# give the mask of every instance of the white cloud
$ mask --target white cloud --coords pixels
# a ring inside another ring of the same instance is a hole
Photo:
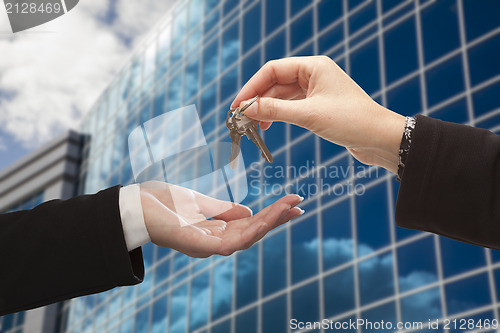
[[[13,35],[7,32],[10,28],[5,11],[0,10],[0,128],[27,147],[35,147],[66,129],[75,127],[94,102],[129,58],[134,47],[151,29],[160,17],[164,15],[171,5],[173,1],[135,1],[119,0],[115,2],[99,0],[83,0],[73,10],[55,20],[33,29]],[[109,15],[111,4],[115,4],[116,15]]]
[[[7,151],[7,147],[3,139],[1,137],[0,139],[0,151]]]

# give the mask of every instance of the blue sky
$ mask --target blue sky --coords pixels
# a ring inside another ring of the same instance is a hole
[[[176,0],[161,1],[149,0],[140,1],[112,0],[82,0],[73,10],[53,21],[21,33],[12,34],[5,9],[0,9],[0,106],[0,171],[44,143],[59,135],[69,128],[76,128],[81,120],[101,93],[130,57],[135,47],[169,9]]]

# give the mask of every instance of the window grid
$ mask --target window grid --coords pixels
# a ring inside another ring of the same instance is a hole
[[[500,81],[500,74],[474,86],[470,85],[467,50],[485,40],[500,34],[499,28],[470,41],[465,40],[465,24],[462,0],[457,0],[461,44],[459,49],[453,50],[428,64],[424,63],[420,12],[433,5],[434,1],[422,3],[415,1],[412,9],[386,25],[385,20],[413,1],[405,1],[383,14],[381,0],[376,1],[377,14],[375,20],[353,34],[349,33],[349,19],[370,4],[368,0],[349,10],[348,0],[343,0],[343,12],[340,18],[334,21],[323,30],[318,32],[317,1],[313,1],[291,18],[291,0],[286,0],[286,15],[285,24],[266,36],[265,30],[266,0],[261,0],[262,17],[261,41],[249,50],[239,49],[239,59],[228,68],[221,68],[223,26],[227,27],[239,20],[239,33],[241,42],[244,28],[242,22],[243,16],[260,2],[242,2],[227,15],[213,28],[208,41],[202,37],[197,45],[206,45],[218,38],[218,72],[210,84],[201,88],[192,99],[194,103],[212,86],[216,87],[216,107],[202,117],[205,121],[216,118],[216,127],[210,134],[222,140],[226,135],[225,128],[218,117],[222,107],[230,102],[232,96],[220,101],[221,78],[236,67],[238,72],[237,83],[242,86],[242,62],[256,50],[261,50],[261,64],[266,61],[265,46],[272,38],[285,31],[286,55],[297,54],[312,42],[314,53],[318,53],[318,39],[339,25],[343,25],[344,39],[325,53],[330,54],[343,47],[344,51],[333,60],[339,61],[344,60],[346,73],[351,74],[350,54],[376,38],[378,45],[380,73],[380,89],[371,95],[375,98],[381,98],[383,104],[387,103],[386,92],[418,76],[421,88],[422,114],[431,114],[464,97],[467,101],[469,119],[468,123],[475,124],[500,114],[500,109],[493,110],[479,117],[474,117],[472,99],[472,94]],[[323,204],[320,199],[325,193],[305,200],[304,205],[316,201],[316,208],[308,210],[307,214],[273,232],[269,236],[284,232],[287,236],[287,287],[263,298],[262,283],[265,278],[262,274],[262,261],[263,257],[262,242],[257,243],[259,256],[257,301],[236,310],[235,303],[236,291],[235,274],[233,274],[232,306],[231,313],[211,322],[212,302],[209,302],[209,317],[207,325],[197,330],[202,332],[230,319],[232,332],[236,331],[235,316],[257,306],[258,331],[262,333],[262,305],[285,294],[288,301],[287,314],[291,316],[292,291],[317,280],[319,286],[320,318],[324,313],[324,297],[323,278],[348,267],[354,267],[356,309],[331,318],[336,320],[354,315],[359,318],[362,312],[396,301],[397,319],[401,318],[401,298],[439,286],[441,293],[442,315],[447,316],[444,287],[449,283],[487,272],[489,277],[489,282],[492,304],[453,316],[457,318],[492,309],[498,319],[498,311],[493,270],[500,268],[500,263],[493,263],[490,250],[485,250],[488,265],[450,278],[443,278],[439,237],[421,234],[398,241],[395,236],[392,176],[388,174],[366,184],[367,190],[379,184],[386,184],[390,229],[390,244],[362,257],[357,253],[356,198],[350,195],[351,224],[354,246],[354,260],[325,271],[322,262],[323,253],[321,227],[321,212],[343,200],[345,195]],[[389,297],[361,306],[359,291],[359,262],[384,253],[393,253],[393,278],[398,279],[396,249],[426,237],[433,237],[436,247],[436,258],[438,265],[438,281],[401,293],[395,280],[395,293]],[[386,85],[383,33],[390,29],[397,29],[398,24],[410,18],[415,18],[418,56],[418,69],[390,84]],[[290,231],[292,226],[303,222],[310,217],[315,217],[318,228],[318,254],[319,274],[295,284],[291,282],[291,242]],[[458,54],[463,58],[465,81],[465,90],[440,102],[429,109],[427,105],[427,89],[425,79],[426,71],[446,61]],[[228,258],[208,259],[209,265],[198,271],[194,272],[195,261],[191,260],[188,265],[176,273],[173,269],[175,253],[171,253],[148,266],[146,274],[152,274],[160,264],[170,259],[171,274],[165,282],[169,287],[161,294],[152,296],[150,300],[130,313],[126,310],[106,319],[104,325],[116,318],[120,318],[115,326],[107,327],[108,331],[120,327],[120,322],[125,322],[166,295],[183,283],[188,283],[188,296],[192,279],[206,272],[211,272],[209,286],[213,285],[213,268]],[[291,51],[291,24],[310,11],[313,10],[313,36]],[[78,319],[69,317],[67,332],[79,331],[88,318],[92,318],[101,309],[107,309],[113,296],[125,294],[127,287],[107,294],[101,308],[92,310]],[[184,73],[191,56],[184,54],[175,67],[180,69],[168,70],[162,78],[145,91],[144,96],[151,96],[162,87],[166,87],[170,79],[177,73]],[[291,147],[311,137],[308,133],[292,139],[290,125],[286,125],[285,142],[275,154],[286,154],[287,165],[291,165]],[[90,157],[86,163],[90,168],[105,151],[104,147],[113,143],[116,138],[115,134],[97,147],[92,138],[85,149],[90,150]],[[317,166],[328,166],[347,156],[346,152],[332,156],[327,162],[320,159],[319,138],[315,138],[315,161]],[[83,125],[93,134],[99,108],[95,107]],[[108,112],[110,119],[142,89],[143,79],[135,92],[129,93],[123,104]],[[89,188],[85,186],[85,192],[91,192],[108,185],[110,177]],[[129,114],[135,117],[147,100],[140,100]],[[74,300],[66,307],[72,314],[84,298]],[[266,198],[261,198],[250,203],[250,207],[261,208]],[[195,28],[176,46],[186,48],[187,41],[197,28]],[[156,27],[153,33],[152,43],[157,43],[162,27]],[[201,56],[197,75],[202,78],[205,64]],[[185,281],[175,284],[174,279],[187,272],[188,276]],[[361,175],[352,173],[345,182],[355,180]],[[222,10],[223,2],[212,9],[211,13]],[[118,169],[124,169],[129,160],[123,159]],[[238,260],[238,254],[234,254],[233,272]],[[197,27],[204,27],[206,14]],[[289,182],[299,183],[300,178],[292,178]],[[92,171],[84,167],[82,175]],[[133,180],[129,177],[121,182],[127,183]],[[189,311],[185,322],[189,328]],[[100,175],[104,171],[97,168],[96,172]],[[186,95],[182,87],[179,95]],[[152,315],[150,310],[149,321],[151,326]],[[173,302],[170,296],[169,311]],[[168,61],[167,54],[161,62]],[[140,303],[136,298],[131,304]],[[129,313],[120,319],[121,313]],[[259,161],[261,171],[264,163]],[[178,7],[186,1],[180,1]],[[373,33],[370,27],[376,27]],[[118,78],[113,84],[119,84]],[[204,105],[203,114],[207,111]],[[209,293],[214,293],[211,287]],[[158,63],[156,69],[162,64]]]

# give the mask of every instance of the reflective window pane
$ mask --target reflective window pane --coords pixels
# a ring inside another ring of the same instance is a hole
[[[309,43],[305,46],[301,46],[299,50],[293,52],[292,56],[311,56],[315,55],[314,46],[313,42]]]
[[[387,107],[392,110],[401,114],[406,115],[414,115],[422,111],[422,107],[421,102],[420,81],[418,75],[400,85],[398,85],[387,92]]]
[[[257,310],[258,309],[254,308],[252,309],[244,312],[240,314],[236,317],[236,332],[241,333],[257,333],[258,331],[257,325],[258,321],[257,316]]]
[[[220,20],[220,10],[216,10],[213,12],[205,18],[204,30],[205,38],[210,39],[218,29],[213,29],[219,24]]]
[[[367,322],[371,322],[373,323],[378,322],[380,323],[381,321],[395,323],[397,320],[395,302],[390,302],[385,304],[363,312],[361,313],[360,318],[364,318]],[[392,332],[396,330],[388,330],[376,329],[372,327],[366,327],[368,328],[361,331],[366,332]]]
[[[194,27],[200,23],[203,17],[203,0],[191,0],[189,3],[189,21],[188,28],[191,28],[190,29]]]
[[[380,89],[380,84],[378,43],[376,39],[370,42],[358,49],[352,52],[350,56],[351,58],[351,77],[369,94],[370,94]]]
[[[441,309],[440,292],[439,288],[432,288],[432,289],[417,293],[401,299],[401,305],[402,319],[407,322],[414,321],[420,321],[424,323],[430,319],[440,318],[442,315]]]
[[[308,321],[312,322],[315,321],[319,321],[319,307],[318,300],[319,302],[318,291],[318,282],[314,282],[293,291],[292,294],[292,317],[300,321]]]
[[[295,15],[312,3],[315,2],[312,0],[292,0],[290,1],[291,9],[291,15],[293,16]]]
[[[445,121],[459,123],[464,123],[468,121],[468,111],[467,102],[465,98],[463,98],[455,102],[437,110],[431,114],[431,117],[439,119]]]
[[[228,320],[216,325],[211,329],[211,333],[226,333],[231,332],[231,322],[232,321]]]
[[[440,237],[440,242],[444,277],[448,277],[481,267],[486,264],[485,249],[482,247],[461,242],[444,237]]]
[[[404,21],[388,31],[384,35],[386,79],[388,85],[417,69],[418,66],[417,53],[415,23],[414,16],[409,19]]]
[[[248,50],[252,49],[256,44],[260,42],[261,36],[260,27],[262,26],[261,21],[261,3],[259,2],[244,14],[243,21],[243,49]]]
[[[212,306],[212,320],[216,320],[226,314],[231,310],[232,303],[233,277],[234,262],[233,257],[231,257],[223,261],[213,268],[213,283]]]
[[[491,303],[491,299],[487,274],[480,274],[445,285],[445,291],[448,313],[451,315],[473,309],[482,306],[484,306]]]
[[[270,237],[265,237],[263,244],[263,295],[266,296],[285,287],[286,285],[286,240],[286,232],[283,231]]]
[[[372,1],[366,1],[362,9],[353,14],[349,18],[349,31],[351,35],[355,33],[362,28],[367,26],[371,22],[375,20],[376,14],[376,2]]]
[[[233,98],[238,88],[238,66],[228,72],[221,78],[220,95],[220,102],[225,101]],[[226,115],[224,112],[221,116],[221,121],[222,119],[225,123]]]
[[[182,103],[181,98],[182,97],[183,77],[182,72],[179,72],[170,82],[169,86],[168,105],[168,110],[174,110],[181,107]]]
[[[322,230],[323,240],[322,244],[323,248],[323,263],[324,271],[349,261],[353,259],[353,243],[351,231],[351,225],[350,200],[343,200],[343,201],[329,208],[325,209],[322,213]]]
[[[434,244],[434,237],[428,237],[402,246],[397,249],[399,287],[401,292],[403,292],[426,285],[430,283],[436,282],[438,278],[437,273],[436,254]]]
[[[271,1],[266,1],[266,34],[268,35],[277,28],[281,26],[285,22],[286,14],[286,0],[273,0]]]
[[[181,270],[189,264],[190,257],[182,253],[176,253],[176,255],[174,257],[174,271],[176,272]]]
[[[394,294],[393,269],[393,258],[392,253],[388,252],[363,261],[359,263],[358,267],[360,290],[360,294],[361,304],[364,305],[390,296]]]
[[[471,84],[475,85],[499,75],[500,75],[500,63],[497,56],[500,54],[500,33],[495,36],[470,48],[468,53],[469,57],[470,75]]]
[[[327,51],[343,42],[344,34],[343,25],[339,24],[334,28],[330,30],[321,36],[318,41],[318,45],[320,54],[326,53]],[[324,1],[321,3],[339,3],[341,2],[329,1]]]
[[[332,317],[351,310],[355,308],[355,296],[354,275],[354,271],[353,267],[349,267],[333,274],[325,277],[323,281],[324,285],[324,309],[326,318]]]
[[[317,4],[318,20],[318,31],[320,31],[331,23],[338,19],[343,14],[342,1],[330,1],[321,1]]]
[[[261,65],[261,50],[259,47],[258,49],[248,56],[243,60],[242,71],[242,84],[244,84],[260,69]]]
[[[203,53],[203,77],[202,86],[206,85],[216,78],[218,74],[219,69],[218,64],[218,55],[219,49],[218,44],[219,42],[217,37],[209,45],[205,46]]]
[[[134,316],[123,322],[122,323],[120,327],[120,332],[123,333],[132,333],[134,330]],[[89,325],[84,325],[89,327],[89,333],[91,329],[91,324],[87,324]],[[91,317],[90,318],[91,320]]]
[[[265,142],[268,148],[274,157],[274,152],[279,149],[283,147],[283,145],[279,143],[285,141],[285,136],[286,124],[282,122],[274,122],[272,125],[271,130],[265,132]],[[285,168],[286,163],[281,165]]]
[[[314,149],[312,149],[315,145],[315,140],[314,136],[309,136],[292,146],[291,158],[292,164],[295,168],[290,173],[291,178],[303,177],[307,175],[307,171],[313,166],[315,159],[315,153]],[[300,134],[295,134],[294,138],[298,137]]]
[[[443,0],[434,2],[431,6],[421,11],[423,41],[424,45],[424,57],[426,62],[428,63],[459,47],[460,43],[459,38],[459,33],[457,17],[457,8],[455,0]]]
[[[463,91],[464,89],[462,59],[460,55],[458,55],[437,66],[427,70],[426,75],[428,105],[432,106]]]
[[[500,2],[496,0],[485,0],[481,1],[473,0],[464,0],[463,5],[465,20],[467,39],[472,40],[496,28],[499,26],[498,13],[500,13]]]
[[[192,280],[191,285],[190,312],[190,330],[193,331],[197,329],[206,324],[208,320],[209,302],[210,293],[209,284],[210,279],[209,272],[206,272],[199,275]]]
[[[157,94],[155,95],[153,107],[153,117],[159,116],[165,112],[165,92],[163,89],[161,92],[157,92]]]
[[[225,69],[232,65],[239,57],[240,47],[241,42],[239,38],[239,22],[235,22],[235,23],[225,30],[223,34],[223,39],[222,44],[223,42],[222,53],[222,68]]]
[[[266,61],[283,58],[285,56],[286,52],[286,36],[285,31],[281,31],[281,32],[274,36],[271,40],[266,43]]]
[[[253,246],[249,249],[238,253],[237,262],[237,275],[236,298],[236,304],[237,308],[245,306],[255,301],[257,298],[258,277],[257,270],[259,266],[258,259],[258,246]]]
[[[142,333],[150,332],[149,331],[149,326],[148,328],[149,321],[150,307],[147,307],[142,310],[136,315],[136,321],[135,332]]]
[[[205,0],[205,14],[206,14],[210,13],[213,9],[217,7],[217,6],[220,2],[217,0]]]
[[[152,324],[151,331],[154,333],[162,333],[167,330],[168,316],[167,307],[168,301],[168,297],[164,296],[154,302],[153,307],[152,320]]]
[[[362,195],[356,196],[356,201],[358,244],[358,256],[364,256],[390,243],[390,224],[387,205],[385,203],[387,199],[387,190],[385,182],[369,189]]]
[[[310,38],[313,33],[313,14],[311,9],[304,14],[300,16],[297,20],[292,23],[291,28],[291,50],[293,50]]]
[[[497,97],[500,96],[500,82],[497,82],[474,93],[473,95],[474,111],[475,117],[485,114],[498,108],[500,108],[500,99]],[[498,120],[493,123],[498,124]]]
[[[171,297],[170,314],[170,333],[184,333],[186,329],[187,325],[187,304],[188,288],[187,284],[183,284],[182,286],[178,287],[172,291]]]
[[[184,7],[177,9],[173,16],[173,22],[172,26],[173,30],[172,37],[172,44],[174,48],[179,44],[186,34],[187,16],[187,9],[184,5]]]
[[[202,36],[202,28],[201,26],[197,28],[188,36],[187,41],[187,47],[188,53],[190,53],[197,50],[195,49],[200,47],[199,46]]]
[[[184,105],[191,101],[194,96],[198,93],[199,75],[199,57],[195,57],[186,65],[186,69],[184,83]]]
[[[297,224],[292,226],[291,230],[292,242],[292,283],[296,283],[301,281],[318,273],[318,246],[317,225],[315,215],[311,215],[313,216]]]
[[[224,16],[225,16],[236,8],[239,3],[239,0],[227,0],[225,1],[224,2],[223,8],[224,12]]]
[[[216,107],[217,91],[217,85],[215,84],[216,85],[211,85],[208,89],[203,92],[201,100],[201,106],[198,110],[202,118],[206,115]],[[205,131],[205,133],[210,133],[207,131]]]

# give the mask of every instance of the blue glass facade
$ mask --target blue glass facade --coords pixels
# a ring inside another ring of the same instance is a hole
[[[316,321],[326,318],[338,321],[360,318],[375,321],[423,321],[445,318],[499,318],[500,256],[498,252],[395,226],[394,210],[398,187],[395,177],[382,169],[363,167],[344,150],[295,126],[277,123],[262,135],[276,160],[272,165],[264,164],[254,143],[242,139],[242,151],[248,170],[250,193],[244,202],[255,211],[274,201],[283,187],[307,197],[303,204],[306,214],[273,232],[249,250],[226,257],[196,259],[150,244],[143,247],[146,270],[145,282],[137,286],[118,288],[105,293],[78,298],[65,304],[65,332],[290,332],[289,320]],[[255,0],[239,1],[192,0],[179,2],[150,35],[96,103],[80,128],[89,137],[84,145],[80,184],[80,193],[91,193],[116,184],[128,184],[134,182],[127,143],[128,136],[135,127],[154,117],[186,105],[195,104],[208,142],[229,141],[224,122],[229,105],[242,85],[268,60],[289,56],[325,54],[334,60],[378,102],[404,115],[424,114],[441,119],[486,128],[500,134],[500,19],[500,2],[493,0],[426,0],[404,1],[382,0]],[[362,195],[352,190],[363,189]]]

